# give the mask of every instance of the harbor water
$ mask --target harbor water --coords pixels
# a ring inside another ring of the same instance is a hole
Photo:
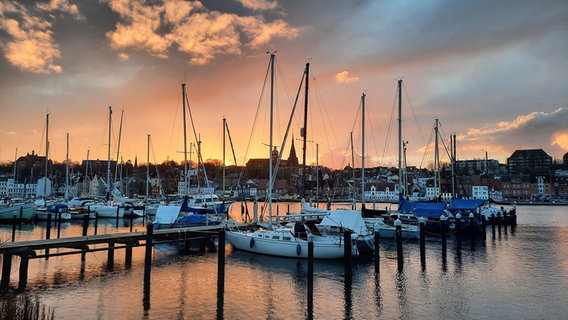
[[[484,235],[472,237],[464,235],[459,242],[456,235],[447,236],[447,251],[442,252],[441,237],[428,235],[426,239],[426,267],[421,267],[419,241],[403,242],[404,266],[402,271],[398,271],[396,245],[393,240],[380,239],[379,269],[376,273],[373,257],[354,263],[351,281],[345,281],[343,261],[314,261],[313,313],[308,313],[308,261],[254,255],[232,250],[230,244],[226,246],[225,282],[223,299],[219,301],[217,293],[217,252],[181,255],[160,245],[154,249],[149,300],[144,303],[144,247],[134,248],[131,268],[125,268],[123,249],[115,251],[114,269],[106,268],[107,255],[105,251],[88,253],[82,269],[80,255],[72,255],[30,260],[27,292],[38,297],[40,302],[54,309],[55,319],[363,319],[566,319],[568,310],[568,206],[518,206],[518,226],[512,231],[510,227],[494,232],[489,225]],[[45,238],[46,232],[45,222],[36,224],[25,224],[16,229],[16,241]],[[98,221],[97,234],[130,231],[130,219],[107,219]],[[80,236],[82,231],[81,220],[62,223],[60,237]],[[0,240],[11,241],[12,225],[0,225]],[[19,258],[14,257],[10,285],[17,287]],[[241,207],[237,202],[231,209],[232,218],[241,219]],[[144,221],[133,220],[133,230],[144,231]],[[289,206],[280,202],[278,212],[284,214]],[[290,204],[290,211],[299,210],[299,203]],[[51,231],[51,239],[57,236],[57,230],[55,226]],[[93,234],[94,228],[92,220],[88,234]]]

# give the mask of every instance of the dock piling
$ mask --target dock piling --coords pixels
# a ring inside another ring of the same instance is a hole
[[[403,257],[402,236],[402,223],[400,219],[396,219],[394,223],[396,232],[395,234],[397,250],[397,259],[398,271],[401,272],[403,271]]]
[[[422,216],[419,221],[420,235],[420,255],[422,271],[426,270],[426,264],[425,245],[425,227],[426,223],[424,218]]]

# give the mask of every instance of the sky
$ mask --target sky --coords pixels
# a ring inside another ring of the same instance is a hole
[[[310,62],[306,162],[340,169],[354,162],[358,166],[398,165],[398,117],[397,80],[403,79],[401,123],[408,165],[426,167],[433,161],[434,149],[433,126],[438,118],[442,159],[451,134],[457,135],[457,160],[490,158],[503,163],[517,149],[542,149],[559,161],[568,151],[568,2],[560,1],[461,1],[439,0],[424,1],[262,0],[190,1],[170,0],[98,0],[0,1],[0,162],[8,162],[31,152],[45,156],[47,130],[49,158],[55,161],[108,160],[109,119],[111,160],[160,163],[167,160],[182,161],[184,157],[181,83],[187,84],[187,158],[196,161],[194,144],[200,140],[202,159],[223,159],[223,117],[227,122],[235,156],[226,137],[225,163],[242,165],[250,158],[268,158],[270,139],[270,84],[266,77],[271,53],[275,53],[273,144],[281,150],[288,121],[290,130],[282,155],[286,159],[292,141],[302,163],[302,144],[300,132],[304,119],[304,94],[301,90],[295,113],[292,109],[306,63]],[[361,111],[363,93],[365,97],[364,131]]]

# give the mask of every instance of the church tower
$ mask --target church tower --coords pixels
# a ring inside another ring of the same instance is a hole
[[[294,139],[292,136],[292,141],[289,155],[287,163],[289,167],[298,167],[299,164],[298,161],[294,144]]]

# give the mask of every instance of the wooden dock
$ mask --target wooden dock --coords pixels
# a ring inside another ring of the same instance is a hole
[[[114,259],[114,250],[125,248],[125,261],[126,267],[130,267],[132,262],[132,247],[145,246],[151,261],[151,250],[154,244],[177,242],[183,242],[187,244],[191,241],[196,239],[211,238],[216,236],[226,227],[222,225],[215,225],[153,230],[153,225],[148,225],[146,232],[132,232],[96,235],[50,239],[9,242],[0,244],[0,254],[2,254],[2,268],[0,284],[0,292],[6,292],[9,288],[12,258],[15,254],[20,257],[19,279],[18,290],[24,290],[27,284],[28,265],[29,259],[46,258],[56,256],[76,254],[82,254],[82,261],[86,252],[103,251],[108,251],[107,268],[113,269]],[[50,249],[62,249],[70,249],[55,253],[49,253]],[[253,226],[250,224],[243,224],[238,227],[246,228]],[[106,244],[106,247],[94,247],[101,244]],[[146,265],[152,262],[146,261]]]

